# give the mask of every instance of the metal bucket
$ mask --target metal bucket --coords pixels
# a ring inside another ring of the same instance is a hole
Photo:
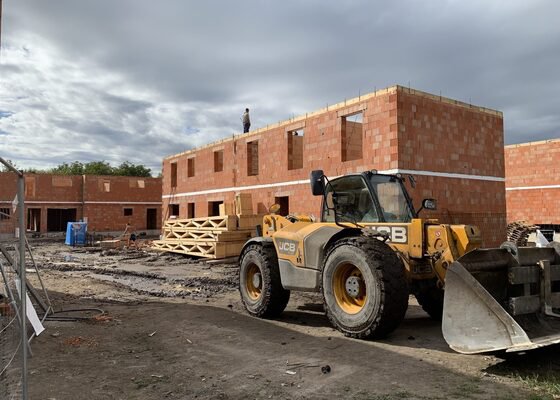
[[[542,347],[560,342],[560,261],[560,257],[553,248],[519,248],[512,252],[505,249],[480,249],[470,252],[451,264],[447,271],[445,281],[444,308],[442,322],[443,336],[452,349],[458,352],[468,354],[502,350],[507,352],[522,351]]]

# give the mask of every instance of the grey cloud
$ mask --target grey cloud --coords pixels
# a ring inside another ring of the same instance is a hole
[[[232,2],[228,1],[196,2],[167,1],[158,4],[145,0],[78,2],[71,0],[29,0],[5,5],[4,43],[21,50],[22,61],[31,59],[43,44],[34,39],[18,40],[30,33],[46,39],[46,52],[56,59],[22,65],[9,59],[0,72],[14,82],[14,96],[28,96],[19,102],[21,108],[47,111],[28,130],[42,125],[74,140],[74,146],[86,145],[92,147],[84,155],[107,147],[111,159],[141,160],[158,170],[163,156],[233,134],[241,129],[239,117],[245,107],[251,108],[253,127],[259,127],[397,83],[504,111],[507,144],[559,136],[560,82],[556,77],[560,61],[560,24],[556,22],[560,4],[554,1],[512,2],[405,1],[373,2],[364,0],[347,2],[293,1]],[[0,123],[0,130],[15,132],[14,127]],[[45,70],[47,63],[58,63],[50,73]],[[7,109],[5,101],[0,93],[0,109]],[[147,141],[150,145],[150,154],[144,154]]]

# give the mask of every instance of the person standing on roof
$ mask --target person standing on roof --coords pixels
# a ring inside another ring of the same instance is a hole
[[[245,133],[249,132],[249,130],[251,123],[250,124],[249,109],[247,108],[246,107],[245,111],[242,116],[243,129],[243,133]]]

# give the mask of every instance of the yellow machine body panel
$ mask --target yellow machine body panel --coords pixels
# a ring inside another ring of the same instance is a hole
[[[560,253],[552,248],[533,249],[517,247],[510,243],[498,249],[480,249],[482,241],[480,230],[476,226],[441,224],[437,220],[417,218],[421,209],[436,210],[435,199],[424,199],[420,208],[415,207],[404,186],[405,180],[402,175],[385,175],[372,171],[347,175],[329,180],[318,170],[312,172],[310,182],[313,195],[323,195],[322,223],[304,215],[277,216],[280,206],[271,206],[270,214],[263,217],[262,234],[248,241],[240,257],[240,288],[245,307],[256,316],[278,315],[287,304],[290,290],[317,291],[322,289],[329,318],[342,331],[354,337],[367,337],[376,325],[363,325],[362,314],[367,314],[369,324],[388,307],[407,300],[409,294],[414,294],[422,308],[434,318],[441,318],[444,337],[452,348],[463,353],[475,353],[499,350],[521,351],[560,343]],[[398,281],[386,306],[376,309],[373,295],[390,293],[370,289],[377,276],[368,269],[393,271],[386,278]],[[407,309],[402,307],[394,326],[384,326],[389,331],[395,328]],[[372,247],[389,251],[377,259]],[[267,291],[276,293],[276,297],[261,295]],[[370,241],[383,240],[389,247]],[[361,246],[358,251],[348,249],[357,244]],[[279,279],[272,286],[272,279]],[[413,188],[415,179],[410,179]]]
[[[268,215],[263,218],[263,236],[272,237],[279,259],[288,261],[293,267],[320,269],[320,264],[306,265],[306,251],[305,240],[311,237],[319,231],[328,228],[332,236],[346,228],[357,230],[368,230],[382,235],[378,238],[385,241],[395,250],[405,265],[408,279],[422,280],[437,277],[443,286],[446,270],[449,264],[459,257],[480,246],[481,240],[480,232],[477,227],[466,225],[454,225],[438,224],[436,220],[413,219],[410,223],[370,223],[362,224],[358,227],[346,223],[342,226],[329,222],[312,222],[310,217],[302,216],[297,216],[297,221],[293,222],[284,217],[277,215]],[[326,245],[331,236],[327,235],[327,240]]]

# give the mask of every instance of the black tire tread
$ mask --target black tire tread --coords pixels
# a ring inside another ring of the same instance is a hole
[[[325,262],[331,253],[341,246],[353,246],[364,251],[368,258],[373,261],[377,260],[377,271],[381,276],[382,288],[381,309],[376,318],[357,332],[349,331],[342,327],[328,309],[325,301],[323,301],[326,314],[331,323],[346,336],[359,339],[379,339],[385,337],[399,326],[403,319],[408,306],[409,291],[403,265],[393,249],[383,242],[375,238],[363,236],[356,236],[340,239],[329,249],[325,258]]]
[[[443,313],[443,307],[444,293],[443,289],[438,288],[435,283],[432,287],[426,288],[419,291],[414,294],[419,304],[426,313],[433,319],[437,321],[441,321]]]
[[[241,300],[246,310],[252,315],[261,318],[274,318],[280,315],[286,307],[289,301],[290,295],[290,291],[283,288],[281,281],[280,273],[278,265],[278,261],[275,249],[272,244],[250,244],[243,252],[240,258],[240,266],[243,259],[249,252],[253,251],[257,252],[258,256],[263,262],[262,268],[263,290],[261,304],[254,313],[247,305],[240,289]],[[241,286],[241,275],[239,278],[239,286]]]

